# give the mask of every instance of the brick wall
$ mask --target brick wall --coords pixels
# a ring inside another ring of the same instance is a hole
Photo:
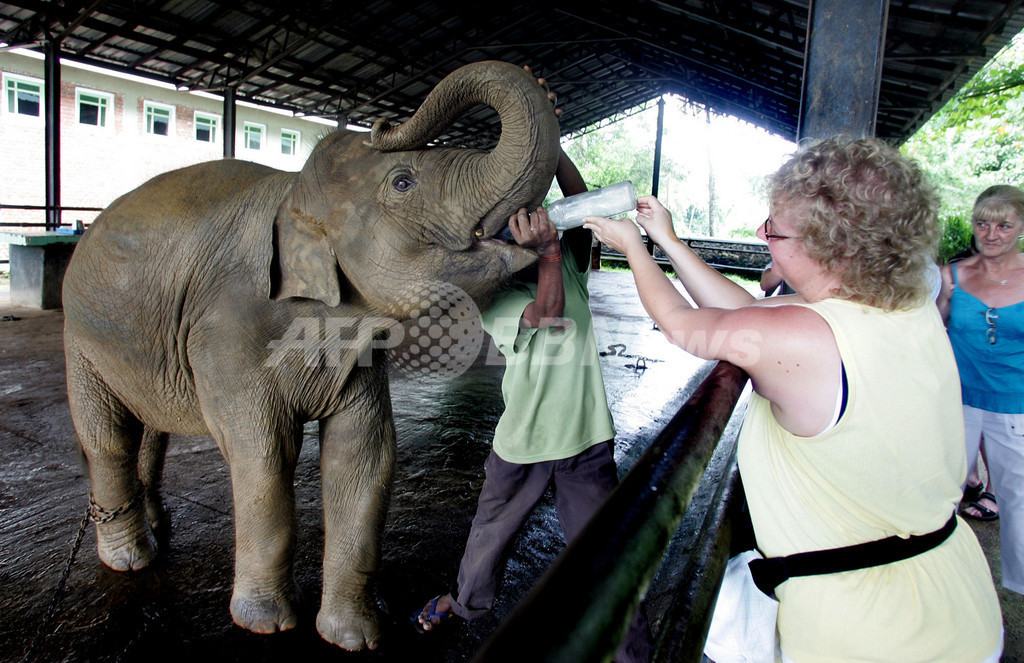
[[[210,95],[189,94],[136,79],[115,77],[89,67],[62,65],[60,121],[61,161],[61,204],[66,207],[102,207],[159,173],[187,165],[223,158],[223,120],[217,130],[217,140],[212,143],[195,140],[194,112],[223,116],[223,103]],[[236,158],[255,161],[283,170],[298,171],[320,136],[332,129],[329,125],[240,104],[236,110]],[[43,118],[10,113],[5,87],[0,102],[0,205],[45,205],[45,142]],[[43,62],[39,57],[13,52],[0,53],[0,77],[18,76],[43,83]],[[76,92],[82,91],[112,95],[105,128],[79,123]],[[173,129],[167,137],[147,133],[144,108],[147,101],[174,108]],[[259,152],[243,149],[243,124],[246,120],[267,126],[263,147]],[[45,222],[44,212],[0,209],[0,230],[7,224]],[[300,131],[301,143],[296,156],[281,155],[280,130]],[[79,219],[89,224],[98,212],[65,210],[62,220],[66,225]],[[0,261],[6,261],[7,245],[0,245]]]

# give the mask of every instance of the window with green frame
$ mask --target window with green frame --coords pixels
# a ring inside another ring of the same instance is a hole
[[[78,90],[76,92],[78,112],[78,119],[79,123],[94,126],[103,127],[107,126],[107,115],[110,104],[110,96],[102,94]]]
[[[260,150],[262,146],[265,129],[264,125],[246,122],[244,125],[244,145],[246,149],[255,150]]]
[[[199,141],[212,143],[217,141],[217,130],[219,123],[219,119],[217,116],[204,114],[196,111],[194,120],[195,128],[195,139]]]
[[[169,107],[157,106],[146,102],[145,107],[146,133],[164,136],[170,135],[170,128],[172,120],[172,112]]]
[[[5,80],[5,93],[7,100],[7,109],[10,113],[29,116],[40,117],[43,98],[43,83],[8,76]]]
[[[296,155],[300,141],[301,134],[297,131],[282,129],[281,134],[281,153],[285,155]]]

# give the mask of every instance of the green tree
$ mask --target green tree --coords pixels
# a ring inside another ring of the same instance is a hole
[[[652,103],[637,112],[616,118],[599,129],[586,131],[563,142],[563,149],[577,166],[589,189],[606,186],[626,180],[632,181],[638,195],[649,195],[652,189],[658,106]],[[672,190],[687,179],[689,171],[676,156],[662,153],[659,197],[668,205],[672,206]],[[548,202],[562,198],[556,183],[546,197]],[[682,233],[688,232],[685,219],[681,222],[677,213],[676,220],[677,230]]]
[[[708,111],[706,107],[669,94],[665,99],[665,117],[658,197],[673,214],[677,233],[681,236],[751,237],[767,211],[761,186],[764,180],[792,150],[792,144],[744,122]],[[658,102],[651,102],[598,127],[591,127],[565,140],[562,146],[577,165],[589,187],[605,186],[627,179],[632,181],[640,195],[652,192],[653,165],[658,115]],[[555,185],[549,193],[548,202],[562,197]]]
[[[1016,36],[903,146],[904,151],[919,160],[940,190],[944,212],[950,214],[969,212],[978,193],[991,184],[1008,183],[1020,186],[1024,181],[1024,79],[1024,32]]]

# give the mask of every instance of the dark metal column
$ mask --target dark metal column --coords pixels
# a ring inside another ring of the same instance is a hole
[[[841,134],[857,137],[874,136],[875,130],[889,0],[811,0],[808,24],[807,44],[798,134],[798,138],[821,138]]]
[[[662,154],[663,133],[665,106],[664,97],[660,97],[658,103],[658,107],[657,128],[653,167],[652,188],[652,195],[657,197],[659,190],[660,174]]]
[[[665,103],[663,95],[658,102],[658,111],[656,140],[654,156],[652,182],[652,196],[657,196],[659,192],[660,175],[662,154],[663,132]],[[654,243],[649,237],[647,240],[647,251],[653,255],[654,247]]]
[[[45,159],[45,199],[46,211],[45,226],[47,230],[53,230],[60,226],[61,220],[60,143],[60,109],[61,91],[60,48],[61,42],[59,38],[48,41],[45,46],[44,75]]]
[[[224,89],[223,110],[223,117],[224,121],[223,134],[223,157],[232,159],[235,155],[236,106],[235,101],[235,88],[230,86]]]

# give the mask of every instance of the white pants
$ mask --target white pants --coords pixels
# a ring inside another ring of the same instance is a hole
[[[976,466],[981,439],[984,438],[991,489],[996,496],[999,504],[999,523],[1001,543],[1001,558],[1002,586],[1024,595],[1024,414],[1003,414],[990,412],[964,405],[966,450],[968,461],[968,475]]]

